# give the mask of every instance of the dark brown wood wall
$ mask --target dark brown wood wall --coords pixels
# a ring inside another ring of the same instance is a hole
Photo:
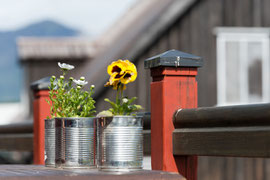
[[[181,17],[158,38],[152,44],[144,53],[134,57],[138,70],[138,79],[132,84],[128,85],[128,89],[126,93],[130,96],[138,96],[137,103],[143,105],[146,111],[150,111],[150,96],[149,89],[151,80],[149,70],[145,70],[143,66],[143,61],[147,58],[170,49],[176,49],[185,52],[194,54],[203,57],[204,61],[204,66],[199,70],[198,83],[198,92],[199,106],[211,106],[216,105],[217,101],[216,78],[216,38],[213,32],[215,27],[235,26],[254,27],[266,27],[270,26],[270,0],[202,0],[197,2]],[[250,158],[199,157],[199,180],[265,180],[270,179],[270,160]],[[97,107],[99,111],[107,106],[101,101],[106,97],[113,97],[114,92],[108,90],[98,102]]]
[[[132,59],[135,60],[138,67],[138,80],[132,84],[128,85],[128,89],[126,93],[130,96],[135,95],[139,98],[138,102],[142,104],[145,108],[145,110],[150,110],[149,98],[149,87],[151,79],[149,79],[149,70],[145,70],[143,66],[143,61],[147,58],[170,49],[175,49],[203,57],[204,61],[204,67],[199,69],[198,82],[198,106],[214,106],[217,102],[216,77],[216,37],[213,31],[215,27],[234,27],[238,26],[245,27],[265,27],[270,26],[270,0],[243,0],[239,1],[231,0],[202,0],[196,2],[193,6],[170,27],[157,39],[152,42],[151,46],[142,53]],[[98,100],[98,109],[104,109],[104,103]],[[102,99],[113,92],[107,92],[100,98]],[[124,54],[123,56],[118,58],[125,58]]]

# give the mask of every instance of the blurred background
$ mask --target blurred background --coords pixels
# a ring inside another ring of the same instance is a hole
[[[133,0],[128,0],[123,2],[119,0],[114,0],[109,2],[105,0],[97,1],[78,1],[72,0],[68,1],[56,0],[58,1],[48,0],[25,0],[18,2],[13,0],[9,1],[1,0],[0,23],[0,71],[1,75],[0,82],[0,107],[1,119],[0,124],[5,124],[17,121],[23,121],[31,118],[31,114],[29,114],[29,106],[31,102],[29,102],[29,83],[38,79],[43,76],[50,76],[56,72],[53,71],[58,71],[57,62],[64,62],[66,58],[71,61],[84,61],[82,56],[92,56],[94,46],[92,42],[106,30],[110,28],[114,22],[122,16],[137,1]],[[73,53],[80,53],[84,51],[72,60]],[[36,72],[38,66],[42,66],[42,72]],[[54,69],[50,69],[46,64],[51,64]]]
[[[214,106],[238,104],[261,103],[270,102],[270,38],[270,10],[270,0],[244,0],[240,1],[228,0],[104,0],[93,1],[73,0],[23,0],[19,1],[11,0],[1,0],[0,23],[0,102],[1,124],[20,122],[33,121],[32,110],[33,93],[30,88],[31,83],[44,77],[61,74],[56,62],[63,62],[75,65],[75,69],[69,74],[76,77],[85,76],[89,83],[96,85],[97,110],[107,109],[107,105],[102,101],[106,97],[110,97],[114,95],[112,91],[103,87],[107,80],[106,67],[111,61],[119,59],[130,59],[138,66],[138,79],[127,88],[126,95],[139,97],[137,103],[145,107],[145,111],[150,111],[150,94],[149,89],[151,80],[149,70],[145,70],[143,63],[145,59],[171,49],[175,49],[202,57],[205,65],[199,70],[198,81],[198,92],[199,106]],[[199,157],[199,179],[235,180],[233,179],[270,179],[270,163],[267,159],[206,157]],[[3,163],[19,162],[16,153],[7,156],[7,152],[3,152]],[[21,157],[22,163],[31,162],[31,152]]]

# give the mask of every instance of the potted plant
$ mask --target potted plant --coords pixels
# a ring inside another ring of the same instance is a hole
[[[133,104],[137,97],[129,98],[123,95],[128,83],[135,81],[137,74],[136,66],[128,60],[120,60],[112,62],[108,67],[107,71],[110,76],[109,81],[104,85],[113,88],[116,92],[116,98],[115,103],[107,98],[104,100],[111,105],[111,108],[105,111],[100,112],[98,115],[97,125],[98,129],[98,166],[99,170],[108,171],[132,171],[142,169],[143,153],[143,143],[142,124],[143,126],[142,118],[133,113],[143,108],[139,105]]]
[[[94,118],[95,108],[94,104],[95,102],[92,97],[94,90],[94,86],[92,85],[89,90],[84,90],[84,86],[88,83],[83,76],[78,81],[71,77],[70,77],[68,81],[65,80],[65,76],[69,70],[73,69],[74,66],[63,63],[58,63],[63,73],[58,79],[53,75],[50,80],[51,82],[49,94],[50,101],[47,101],[51,107],[50,111],[51,117],[55,119],[55,167],[72,168],[86,168],[95,167],[96,164],[95,159],[95,148],[96,136],[95,138],[96,131]]]
[[[74,69],[74,66],[72,65],[67,64],[58,62],[58,65],[63,73],[61,77],[60,75],[58,81],[55,76],[51,76],[50,80],[49,93],[49,99],[50,100],[46,99],[47,102],[50,106],[50,118],[48,115],[46,120],[45,118],[45,166],[51,167],[55,167],[55,117],[61,117],[61,116],[57,111],[57,107],[61,105],[60,104],[61,100],[56,98],[56,96],[60,90],[57,88],[63,88],[63,80],[68,71]],[[72,78],[70,82],[71,83],[72,83]],[[72,85],[71,84],[69,84],[70,87]]]

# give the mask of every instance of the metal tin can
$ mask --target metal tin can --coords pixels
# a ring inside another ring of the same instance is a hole
[[[99,170],[106,171],[134,171],[142,169],[143,161],[143,133],[142,135],[143,125],[142,118],[133,116],[115,116],[113,117],[103,117],[97,119],[98,137],[98,166]]]
[[[55,163],[56,167],[69,168],[95,168],[96,166],[96,124],[94,118],[56,118],[55,122],[56,134],[55,132],[56,137],[55,144],[56,142],[55,159]]]
[[[45,159],[45,166],[50,167],[55,167],[55,119],[45,119]]]

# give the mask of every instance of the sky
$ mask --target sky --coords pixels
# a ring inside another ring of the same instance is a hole
[[[22,27],[32,23],[44,20],[54,20],[63,24],[77,29],[86,35],[98,35],[111,25],[115,21],[138,0],[0,0],[0,31],[5,31],[14,30]]]

